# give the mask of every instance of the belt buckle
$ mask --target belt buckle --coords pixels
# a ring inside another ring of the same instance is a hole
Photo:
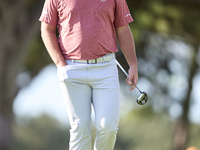
[[[87,60],[87,64],[93,64],[97,63],[97,59],[90,59],[92,60]]]
[[[105,56],[101,57],[100,56],[99,61],[100,63],[104,63],[105,58],[103,57]]]

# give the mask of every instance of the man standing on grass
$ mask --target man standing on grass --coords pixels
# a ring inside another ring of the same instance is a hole
[[[67,110],[71,128],[70,133],[70,150],[91,150],[91,104],[93,105],[95,113],[95,124],[97,129],[97,133],[94,148],[96,150],[113,150],[115,144],[118,127],[120,113],[119,112],[119,84],[118,73],[115,58],[115,53],[118,51],[117,46],[117,39],[122,50],[129,65],[129,75],[126,81],[131,87],[130,91],[136,87],[132,83],[133,81],[136,85],[138,80],[137,61],[133,37],[128,24],[133,21],[125,0],[46,0],[44,6],[41,17],[40,16],[41,26],[42,38],[47,50],[57,67],[57,72],[66,102]],[[56,28],[58,29],[59,35],[57,39],[56,32]]]

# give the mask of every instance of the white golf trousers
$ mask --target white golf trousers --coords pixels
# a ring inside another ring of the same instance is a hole
[[[119,83],[118,72],[115,60],[115,57],[110,61],[101,63],[91,64],[73,62],[72,60],[67,60],[68,65],[60,68],[58,68],[58,76],[60,80],[63,93],[65,98],[67,110],[68,115],[71,128],[70,131],[70,137],[69,150],[92,150],[91,137],[91,104],[93,105],[95,114],[95,123],[97,131],[96,137],[94,145],[94,150],[113,150],[115,143],[119,120]]]

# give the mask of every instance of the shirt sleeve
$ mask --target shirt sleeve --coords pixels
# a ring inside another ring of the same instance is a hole
[[[130,13],[129,9],[125,0],[115,0],[116,4],[115,11],[115,16],[114,25],[117,29],[117,27],[121,27],[126,25],[132,22],[133,20],[133,19]]]
[[[42,12],[41,17],[40,15],[39,21],[43,22],[52,26],[56,27],[58,21],[57,6],[57,0],[45,0],[44,6]]]

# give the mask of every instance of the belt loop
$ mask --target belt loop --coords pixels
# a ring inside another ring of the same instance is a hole
[[[74,60],[72,60],[72,64],[74,64]]]
[[[103,63],[105,63],[105,54],[103,57]]]

